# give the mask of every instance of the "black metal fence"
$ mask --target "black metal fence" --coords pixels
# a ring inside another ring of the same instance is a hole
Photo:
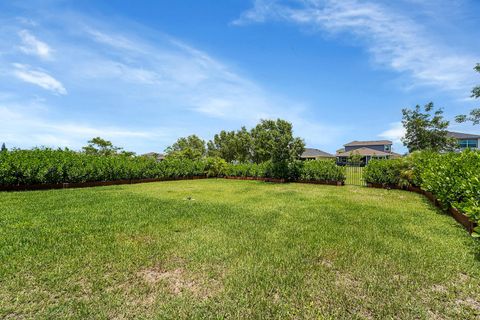
[[[366,186],[366,184],[363,178],[363,171],[364,167],[360,166],[350,165],[345,165],[346,175],[346,179],[345,184],[348,185]]]

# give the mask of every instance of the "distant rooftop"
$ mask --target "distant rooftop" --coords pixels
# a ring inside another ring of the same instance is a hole
[[[392,141],[388,140],[377,140],[373,141],[353,141],[346,144],[343,146],[368,146],[385,145],[389,145],[393,144]]]
[[[480,138],[480,135],[463,133],[458,132],[448,131],[448,136],[457,139],[476,139]]]
[[[357,154],[361,156],[387,156],[398,155],[389,152],[385,152],[371,149],[365,147],[361,147],[361,148],[350,151],[337,153],[338,158],[339,157],[348,157],[352,155],[353,154]]]
[[[324,157],[335,157],[335,156],[331,154],[318,149],[312,148],[305,148],[305,151],[302,153],[301,158],[305,158]]]
[[[148,152],[150,153],[143,154],[142,156],[150,157],[154,158],[159,161],[163,160],[165,158],[164,154],[160,153],[152,152]]]

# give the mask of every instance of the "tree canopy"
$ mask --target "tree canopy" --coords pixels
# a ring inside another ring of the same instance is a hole
[[[293,130],[292,125],[290,122],[280,119],[275,120],[263,120],[255,127],[251,130],[252,144],[252,161],[259,163],[271,160],[271,161],[275,163],[291,161],[297,159],[303,153],[305,146],[304,141],[300,138],[293,136]]]
[[[127,156],[131,156],[135,154],[134,152],[125,151],[120,147],[114,146],[112,142],[104,139],[100,137],[95,137],[88,141],[88,144],[82,148],[85,153],[88,154],[107,156],[115,155],[119,154]]]
[[[447,151],[456,148],[456,141],[448,136],[448,131],[449,121],[443,119],[443,109],[437,109],[436,111],[434,105],[431,101],[422,108],[418,105],[413,110],[407,109],[403,109],[402,112],[403,116],[402,123],[406,131],[405,135],[402,139],[403,144],[408,148],[409,152],[420,150]]]
[[[227,131],[223,130],[207,143],[207,148],[205,148],[205,142],[194,135],[184,138],[179,138],[175,144],[165,150],[168,156],[178,156],[196,159],[205,155],[221,158],[228,162],[252,162],[259,163],[267,161],[271,161],[276,163],[283,162],[289,162],[298,158],[304,150],[304,143],[302,139],[293,136],[292,124],[284,120],[279,119],[275,120],[261,120],[259,124],[249,131],[244,127],[236,131]]]
[[[191,135],[187,137],[182,137],[177,140],[172,146],[168,147],[165,151],[168,157],[181,157],[190,159],[194,160],[199,159],[206,155],[205,141],[195,135]]]

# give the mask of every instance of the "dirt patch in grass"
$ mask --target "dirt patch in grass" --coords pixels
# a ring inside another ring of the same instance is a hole
[[[480,312],[480,302],[474,299],[469,297],[470,298],[462,299],[458,299],[455,301],[457,305],[464,306],[477,311]]]
[[[156,266],[156,267],[149,268],[139,271],[137,275],[148,285],[154,287],[163,284],[167,286],[169,292],[174,295],[177,296],[184,294],[191,294],[200,299],[206,299],[218,293],[222,288],[220,281],[216,279],[208,278],[202,275],[195,275],[188,272],[183,268],[179,267],[174,269],[169,270],[161,267]]]

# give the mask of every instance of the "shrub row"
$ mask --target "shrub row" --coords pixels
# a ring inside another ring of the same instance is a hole
[[[171,177],[181,177],[205,175],[206,161],[194,161],[186,159],[169,159],[160,163],[149,157],[131,157],[119,155],[105,156],[90,155],[67,150],[33,149],[31,150],[15,150],[0,153],[0,185],[22,185],[68,183],[121,180],[126,179],[137,179]]]
[[[449,153],[441,154],[429,152],[414,153],[401,159],[387,160],[371,160],[364,170],[364,178],[367,183],[404,186],[411,185],[419,187],[434,194],[441,203],[446,206],[451,206],[462,211],[474,222],[480,222],[480,151],[466,150],[460,153]]]
[[[282,178],[290,180],[345,181],[344,169],[336,166],[333,161],[296,161],[288,163],[277,163],[267,162],[259,164],[251,163],[229,164],[220,158],[206,158],[199,160],[172,157],[160,162],[148,157],[135,157],[122,155],[100,156],[59,149],[36,149],[28,150],[16,150],[0,152],[0,185],[22,185],[72,183],[136,179],[202,176],[215,177],[229,176],[275,178]]]
[[[291,181],[306,180],[304,181],[345,182],[345,169],[336,165],[334,161],[330,160],[310,160],[308,161],[296,161],[284,164],[275,164],[271,162],[265,162],[260,164],[250,163],[228,164],[225,174],[229,176],[242,177],[254,177],[277,178],[283,178]]]

